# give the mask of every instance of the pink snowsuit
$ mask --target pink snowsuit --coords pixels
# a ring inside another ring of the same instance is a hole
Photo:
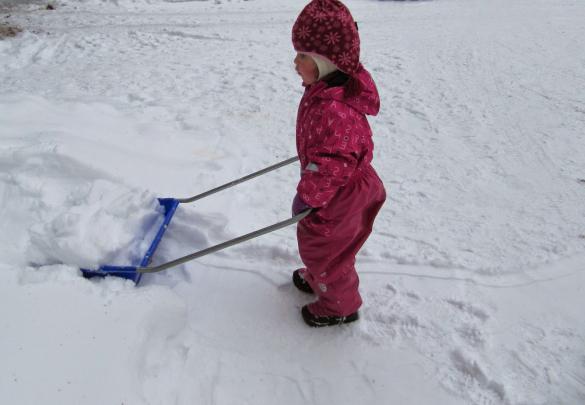
[[[346,316],[356,312],[363,302],[358,291],[359,280],[355,267],[355,256],[371,233],[374,220],[386,198],[384,186],[371,165],[373,150],[372,133],[365,114],[374,116],[379,112],[380,102],[376,87],[369,73],[361,66],[356,75],[364,90],[356,97],[344,99],[343,87],[329,87],[322,80],[307,87],[299,106],[296,135],[297,149],[301,164],[301,179],[297,188],[298,194],[304,202],[318,210],[303,219],[298,225],[297,234],[300,256],[306,267],[300,273],[318,296],[318,300],[308,306],[314,316]]]

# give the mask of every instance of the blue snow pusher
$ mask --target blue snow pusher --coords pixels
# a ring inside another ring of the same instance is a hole
[[[296,223],[311,213],[312,209],[308,209],[291,218],[225,242],[204,249],[160,265],[149,267],[155,252],[165,233],[179,205],[183,203],[190,203],[277,169],[297,161],[298,157],[293,157],[281,162],[193,197],[183,199],[167,198],[162,198],[158,200],[164,211],[164,219],[148,249],[137,266],[125,266],[103,265],[96,270],[88,269],[81,269],[83,276],[87,278],[112,276],[130,279],[136,284],[140,282],[142,274],[159,272],[209,254],[277,230]]]

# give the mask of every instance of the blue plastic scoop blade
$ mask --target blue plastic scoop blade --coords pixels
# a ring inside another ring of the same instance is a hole
[[[158,199],[159,203],[164,209],[164,220],[158,230],[154,239],[138,266],[123,266],[105,265],[96,270],[86,269],[81,269],[83,276],[87,278],[113,276],[129,279],[138,284],[142,278],[142,273],[137,272],[137,267],[147,267],[150,263],[155,252],[179,204],[179,200],[171,198]]]

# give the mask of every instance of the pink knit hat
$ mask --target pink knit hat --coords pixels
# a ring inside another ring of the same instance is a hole
[[[356,24],[348,8],[338,0],[312,0],[303,10],[298,17],[293,27],[292,34],[292,42],[296,51],[311,54],[317,54],[329,60],[342,71],[353,77],[360,67],[360,39]]]

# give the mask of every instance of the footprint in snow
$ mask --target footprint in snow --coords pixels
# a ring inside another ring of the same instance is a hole
[[[483,322],[487,321],[490,317],[485,311],[470,304],[465,302],[453,299],[446,299],[445,302],[454,307],[460,311],[477,319]]]

